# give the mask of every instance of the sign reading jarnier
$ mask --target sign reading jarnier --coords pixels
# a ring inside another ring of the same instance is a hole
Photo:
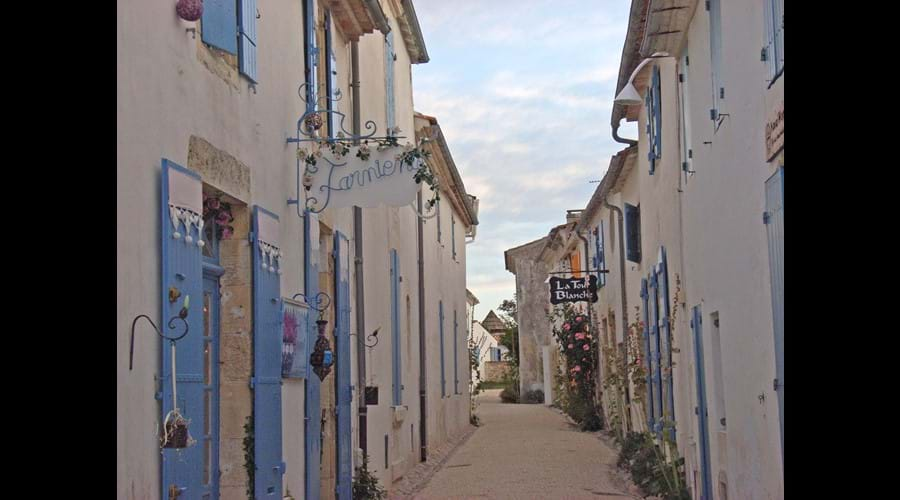
[[[337,157],[326,151],[311,170],[313,179],[308,195],[313,208],[320,210],[324,207],[340,208],[353,206],[374,207],[383,204],[390,206],[401,206],[411,203],[414,199],[419,186],[413,179],[419,164],[407,165],[398,159],[400,148],[390,148],[384,151],[373,151],[367,160],[363,160],[351,154],[343,157]]]
[[[568,302],[576,302],[580,301],[597,302],[598,298],[597,293],[597,276],[590,275],[588,278],[562,278],[550,277],[550,300],[551,304],[558,304]]]

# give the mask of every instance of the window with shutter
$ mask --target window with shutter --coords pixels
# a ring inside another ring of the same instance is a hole
[[[351,312],[349,275],[350,271],[350,251],[348,238],[337,230],[334,234],[334,249],[336,294],[335,307],[336,316],[335,327],[335,337],[336,347],[335,360],[336,368],[335,373],[337,417],[337,431],[336,435],[337,447],[337,499],[350,500],[352,488],[352,465],[351,461],[352,439],[351,422],[352,412],[351,407],[352,401],[350,316]]]
[[[624,203],[625,211],[626,253],[626,259],[633,262],[640,263],[641,259],[640,216],[640,207]]]
[[[232,54],[238,54],[238,44],[236,4],[235,0],[206,0],[203,4],[203,10],[201,18],[201,37],[203,42]]]
[[[315,0],[304,0],[303,4],[304,8],[304,20],[303,24],[304,34],[305,66],[306,112],[316,109],[316,103],[318,95],[317,87],[319,81],[317,73],[318,63],[318,48],[316,35],[317,31],[315,25]]]
[[[161,376],[162,396],[162,420],[173,410],[172,376],[175,370],[178,411],[191,422],[188,430],[192,437],[203,435],[202,423],[210,421],[209,406],[204,403],[204,335],[196,332],[204,332],[202,247],[206,244],[202,237],[200,224],[203,212],[202,187],[200,176],[166,159],[161,160],[161,250],[162,256],[161,279],[161,315],[159,325],[168,324],[169,319],[178,315],[185,301],[189,297],[187,322],[189,334],[177,342],[174,365],[169,341],[161,340],[162,370]],[[204,446],[192,446],[182,449],[162,448],[162,486],[165,497],[170,486],[196,492],[210,492],[210,484],[204,484]],[[169,293],[173,288],[180,293],[179,299],[170,302]]]
[[[784,23],[783,0],[764,0],[765,12],[766,44],[763,49],[762,54],[762,59],[766,62],[770,79],[773,83],[781,73],[784,67],[784,42],[783,33]]]
[[[661,114],[660,83],[660,72],[659,67],[657,64],[653,69],[651,81],[646,98],[647,120],[647,127],[649,143],[648,159],[650,167],[649,172],[652,176],[655,171],[657,160],[661,158]]]
[[[326,81],[327,85],[326,92],[326,108],[330,111],[336,111],[336,92],[339,90],[337,78],[337,63],[333,45],[332,18],[330,10],[325,12],[325,43],[326,65],[325,72],[327,76]],[[339,123],[337,122],[335,114],[327,113],[327,121],[328,135],[331,139],[337,137]]]
[[[605,258],[604,226],[604,222],[601,220],[596,229],[596,245],[597,261],[596,268],[600,270],[606,270],[607,268]],[[606,273],[598,273],[598,286],[600,287],[605,286],[607,275]]]
[[[649,336],[650,348],[648,355],[650,359],[651,377],[652,383],[647,397],[653,401],[654,419],[651,429],[659,435],[664,411],[662,400],[661,359],[659,322],[660,318],[659,295],[659,284],[655,274],[651,273],[648,283],[649,323]]]
[[[396,55],[394,47],[394,30],[392,30],[385,35],[384,56],[385,85],[386,111],[386,118],[387,128],[392,130],[396,125],[394,91],[395,65]]]
[[[774,331],[775,357],[775,381],[774,385],[778,400],[783,461],[784,417],[784,169],[782,165],[775,174],[766,181],[766,219],[770,263],[770,273]]]
[[[258,81],[257,72],[257,0],[239,0],[240,7],[239,28],[239,35],[240,39],[239,50],[239,66],[241,73],[246,76],[255,83]]]
[[[282,326],[283,311],[280,299],[280,275],[282,271],[282,256],[280,248],[280,230],[278,216],[256,205],[253,214],[252,236],[253,270],[253,348],[254,362],[252,383],[254,402],[253,414],[254,422],[254,458],[256,469],[254,480],[256,498],[262,498],[282,491],[282,477],[284,470],[282,459],[281,368]]]

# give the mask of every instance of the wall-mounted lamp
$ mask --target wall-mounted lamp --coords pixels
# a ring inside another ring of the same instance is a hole
[[[642,103],[643,99],[637,91],[633,84],[635,78],[643,67],[654,59],[670,57],[667,52],[657,52],[640,62],[631,75],[626,85],[615,98],[614,102],[623,105],[637,105]]]

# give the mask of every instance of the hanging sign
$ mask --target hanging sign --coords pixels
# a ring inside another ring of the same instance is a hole
[[[766,155],[767,161],[772,161],[776,154],[783,150],[784,146],[784,104],[783,100],[778,103],[770,110],[766,125],[765,132]]]
[[[283,298],[282,347],[282,377],[289,378],[306,378],[308,366],[307,346],[308,314],[309,309],[307,304],[295,301],[287,298]]]
[[[355,206],[374,207],[380,204],[391,206],[402,206],[412,203],[418,190],[418,185],[413,178],[419,167],[418,160],[409,165],[399,159],[401,148],[393,147],[382,151],[372,150],[366,159],[352,155],[338,156],[327,150],[317,159],[316,165],[307,165],[306,169],[309,177],[303,182],[310,187],[307,193],[308,207],[315,211],[320,211],[327,207],[339,208]]]
[[[597,287],[597,276],[592,275],[582,278],[564,278],[550,277],[550,300],[551,304],[558,304],[562,303],[583,301],[588,302],[598,302]]]

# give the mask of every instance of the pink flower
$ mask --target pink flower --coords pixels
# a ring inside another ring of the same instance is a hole
[[[584,344],[586,345],[583,345],[583,350],[588,351],[586,350],[590,350],[590,346],[588,344]]]
[[[580,372],[581,371],[581,367],[577,365],[572,369],[576,372]]]
[[[220,225],[225,225],[229,223],[231,218],[230,217],[228,213],[223,211],[224,212],[219,212],[216,217],[215,222]]]
[[[563,329],[567,331],[571,328],[570,324],[568,323],[564,323],[563,325]]]
[[[580,332],[575,334],[575,338],[579,340],[583,340],[585,338],[585,334]]]
[[[574,345],[572,344],[568,344],[568,349],[573,349]]]
[[[226,239],[230,238],[233,233],[233,229],[231,226],[227,226],[222,229],[222,234],[221,239]]]
[[[581,316],[577,316],[575,319],[576,322],[581,322],[583,318]]]

